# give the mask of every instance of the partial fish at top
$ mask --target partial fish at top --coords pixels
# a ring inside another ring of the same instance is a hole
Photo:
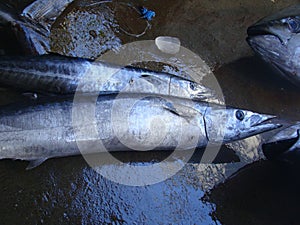
[[[253,50],[260,55],[262,59],[268,63],[279,72],[283,76],[297,85],[300,86],[300,4],[286,8],[275,14],[264,18],[248,28],[248,36],[247,41]]]

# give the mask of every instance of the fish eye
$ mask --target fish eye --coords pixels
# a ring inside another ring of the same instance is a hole
[[[286,21],[291,32],[296,33],[300,32],[300,23],[299,19],[294,18],[290,18]]]
[[[237,119],[241,121],[243,120],[245,116],[243,111],[241,110],[237,110],[235,114]]]
[[[196,85],[194,83],[190,82],[190,87],[194,92],[196,89]]]

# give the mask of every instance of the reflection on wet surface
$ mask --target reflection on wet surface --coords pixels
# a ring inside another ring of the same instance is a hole
[[[173,223],[178,224],[295,224],[299,220],[296,215],[299,210],[299,180],[297,175],[298,167],[293,164],[281,162],[260,162],[264,157],[259,146],[262,140],[266,139],[273,133],[265,134],[227,145],[235,154],[225,155],[229,158],[226,164],[221,161],[211,164],[199,163],[199,159],[190,161],[179,173],[163,182],[154,185],[142,187],[132,187],[116,184],[99,175],[85,163],[81,156],[49,160],[34,170],[26,171],[27,162],[0,160],[1,220],[5,224],[70,223],[81,224],[102,223],[112,223],[117,224],[139,222],[165,224]],[[152,26],[141,39],[126,35],[118,30],[118,23],[133,33],[140,33],[145,25],[135,12],[122,7],[114,11],[106,4],[95,7],[69,8],[55,24],[51,33],[53,51],[70,55],[94,58],[106,50],[128,42],[139,40],[153,40],[158,36],[166,35],[178,37],[182,45],[196,53],[210,65],[221,86],[227,104],[237,107],[277,115],[285,121],[299,121],[300,104],[297,97],[298,90],[280,77],[253,56],[251,50],[245,41],[247,27],[258,19],[279,9],[298,1],[254,1],[250,2],[221,0],[217,2],[211,1],[139,1],[131,2],[138,6],[143,5],[156,12],[156,17],[151,22]],[[1,90],[1,104],[16,100],[29,101],[24,95],[20,100],[19,93]],[[232,178],[212,191],[212,195],[204,200],[205,192],[223,182],[242,167],[256,161],[260,161],[242,170]],[[10,41],[1,34],[0,49],[15,45],[6,43]],[[105,25],[102,20],[113,11],[115,15],[114,20]],[[26,5],[21,1],[8,1],[22,8]],[[137,159],[132,155],[121,156],[132,161]],[[82,5],[86,1],[77,1]],[[84,44],[72,46],[72,43]],[[94,51],[88,51],[87,45]],[[216,219],[212,214],[216,210]],[[89,24],[87,19],[94,22]]]
[[[4,206],[1,211],[1,219],[9,224],[29,223],[34,224],[43,222],[48,224],[55,223],[80,223],[84,224],[99,223],[112,223],[136,221],[146,221],[157,224],[162,222],[167,223],[195,223],[195,214],[199,224],[215,224],[214,220],[209,216],[214,208],[214,205],[202,202],[201,198],[203,197],[204,193],[199,187],[197,177],[193,176],[195,168],[188,166],[171,179],[164,182],[149,186],[141,187],[135,187],[125,186],[111,182],[98,174],[93,170],[79,157],[70,157],[70,158],[51,160],[36,170],[28,171],[24,171],[24,163],[16,162],[13,164],[8,161],[1,161],[1,184],[6,184],[2,189],[1,205]]]
[[[58,26],[54,26],[51,31],[51,50],[56,53],[69,56],[88,58],[93,58],[109,50],[117,50],[121,44],[121,40],[116,36],[115,32],[120,32],[117,30],[118,25],[113,12],[106,4],[102,4],[96,7],[89,7],[88,10],[84,6],[79,9],[75,8],[65,16]]]

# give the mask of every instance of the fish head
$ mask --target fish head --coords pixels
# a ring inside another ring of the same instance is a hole
[[[300,83],[300,4],[295,6],[289,7],[275,14],[264,18],[248,28],[247,32],[248,36],[246,40],[255,53],[256,53],[265,61],[278,71],[282,75],[292,81],[296,81]]]
[[[242,139],[262,133],[271,130],[275,129],[281,126],[280,124],[271,123],[271,122],[265,123],[269,120],[275,118],[275,116],[263,114],[241,109],[229,108],[220,108],[212,107],[207,110],[204,117],[205,123],[206,132],[208,140],[212,143],[217,142],[227,143],[238,140]]]
[[[187,96],[192,99],[194,99],[200,101],[211,101],[216,98],[216,94],[214,90],[204,85],[197,82],[186,80],[180,77],[176,78],[172,78],[173,81],[176,81],[172,87],[171,94],[176,93],[180,93]]]

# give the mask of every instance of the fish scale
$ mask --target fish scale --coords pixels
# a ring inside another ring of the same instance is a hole
[[[281,126],[273,123],[263,124],[266,120],[274,117],[268,115],[260,114],[245,110],[230,108],[205,102],[173,97],[140,95],[136,94],[125,94],[119,95],[111,94],[96,96],[79,95],[72,99],[21,108],[20,105],[3,106],[0,110],[0,159],[9,158],[25,160],[33,160],[31,167],[37,166],[45,160],[49,158],[110,151],[163,150],[188,150],[196,148],[205,148],[208,143],[220,145],[258,134]]]
[[[47,93],[54,94],[73,94],[76,92],[95,93],[93,92],[108,93],[121,92],[155,94],[168,95],[185,98],[206,100],[213,96],[213,92],[209,89],[191,80],[167,73],[153,71],[132,67],[125,67],[111,64],[99,61],[92,61],[84,59],[59,56],[41,56],[31,57],[27,56],[21,57],[0,57],[0,84],[6,85],[26,91]]]
[[[262,19],[248,28],[247,32],[248,34],[247,41],[251,48],[280,75],[284,78],[290,81],[293,85],[300,86],[300,65],[299,61],[300,51],[300,21],[299,17],[300,13],[300,4],[290,6]]]

